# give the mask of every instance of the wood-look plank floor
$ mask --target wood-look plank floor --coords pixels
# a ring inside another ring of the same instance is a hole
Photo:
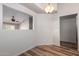
[[[69,48],[61,46],[61,47],[53,45],[41,45],[43,46],[39,46],[32,49],[21,54],[18,56],[79,56],[79,52],[75,50],[73,50]]]
[[[77,50],[77,45],[78,44],[69,42],[61,41],[60,44],[62,46],[70,48],[74,50]]]

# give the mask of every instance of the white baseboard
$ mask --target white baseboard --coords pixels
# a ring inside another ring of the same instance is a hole
[[[41,45],[56,45],[52,43],[41,43],[35,46],[29,47],[29,48],[24,50],[14,56],[18,56],[23,53],[31,49]],[[61,45],[57,45],[55,46],[59,46]]]
[[[23,53],[31,49],[37,47],[35,46],[31,46],[33,47],[29,47],[29,48],[22,51],[15,55],[13,56],[18,56]]]

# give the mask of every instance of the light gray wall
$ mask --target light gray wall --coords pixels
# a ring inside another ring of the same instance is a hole
[[[40,14],[36,16],[36,14],[28,9],[18,4],[4,4],[6,5],[17,10],[21,11],[25,13],[27,13],[31,15],[34,15],[33,19],[34,18],[33,22],[35,23],[33,24],[34,30],[32,31],[10,31],[6,32],[4,31],[0,31],[0,43],[1,41],[0,45],[0,49],[1,47],[0,52],[1,52],[0,55],[16,55],[18,53],[27,49],[27,50],[38,45],[43,44],[49,44],[60,45],[60,21],[59,17],[62,16],[72,14],[77,13],[79,14],[79,7],[78,6],[79,4],[59,4],[58,7],[58,13],[56,14],[50,15],[44,14]],[[0,16],[0,28],[2,29],[1,25],[2,27],[2,6],[0,3],[0,13],[1,11]],[[77,21],[78,31],[78,35],[79,33],[79,25],[78,27],[79,23],[79,15],[76,17],[78,18]],[[79,39],[78,40],[79,42]],[[9,43],[11,44],[8,44]]]
[[[3,11],[2,7],[3,9],[1,2],[0,5],[0,31],[2,28],[2,20],[3,16],[2,15],[4,14],[2,13]]]
[[[52,21],[51,22],[49,22],[50,20],[49,19],[51,18],[49,16],[45,16],[46,15],[40,14],[40,15],[38,15],[38,17],[37,17],[37,22],[36,23],[37,23],[36,29],[37,28],[37,32],[38,34],[37,34],[38,36],[37,36],[39,39],[40,44],[44,44],[44,43],[46,44],[47,43],[51,41],[48,39],[47,38],[49,38],[49,36],[51,36],[53,38],[52,40],[53,40],[53,44],[56,45],[60,46],[60,16],[71,15],[71,14],[76,14],[76,13],[79,14],[79,9],[78,6],[79,4],[78,3],[64,3],[62,4],[62,3],[58,4],[58,10],[56,15],[53,14],[52,16]],[[77,30],[78,30],[78,34],[79,34],[79,30],[78,29],[79,29],[79,23],[78,22],[79,22],[79,15],[77,15],[77,26],[78,27]],[[47,32],[50,31],[51,32],[51,31],[54,31],[52,33],[53,33],[52,36],[51,35],[48,34]],[[48,23],[49,22],[50,24],[52,24],[52,27],[48,27],[49,24]],[[49,29],[48,28],[54,28],[52,30]],[[47,28],[45,28],[46,26],[47,25]],[[79,38],[78,38],[78,41],[79,41]],[[46,38],[47,40],[45,40]],[[79,43],[78,46],[79,46]],[[79,47],[78,50],[79,50]],[[46,24],[44,25],[44,24]],[[46,31],[44,32],[44,31]],[[42,34],[42,33],[44,33]],[[47,37],[46,36],[47,35]],[[50,35],[48,36],[48,35]],[[45,43],[45,42],[47,42]],[[52,42],[51,43],[52,44]],[[54,17],[53,17],[54,16]],[[49,18],[48,17],[49,17]],[[47,23],[46,22],[47,22]],[[52,23],[51,23],[52,22]],[[42,24],[41,24],[42,23]],[[47,24],[48,24],[48,25]],[[47,34],[46,33],[47,33]],[[79,36],[79,35],[78,35]],[[49,41],[48,40],[49,40]]]
[[[76,43],[77,37],[77,35],[76,37],[77,33],[76,30],[77,32],[76,23],[76,16],[70,15],[72,16],[64,16],[60,18],[60,40],[65,42],[69,42]]]
[[[78,30],[77,34],[78,33],[78,50],[79,50],[79,8],[78,7],[79,6],[79,3],[60,3],[58,4],[58,18],[60,18],[60,16],[71,15],[71,14],[75,14],[76,13],[78,14],[77,16],[77,21],[76,22],[77,22],[77,30]],[[60,37],[59,40],[56,41],[60,41]],[[60,24],[60,21],[59,21]],[[60,28],[59,28],[60,31]],[[59,19],[59,20],[61,20]],[[61,27],[59,26],[59,27]],[[61,33],[59,32],[59,33]]]
[[[23,52],[24,51],[25,51],[36,46],[35,44],[36,44],[35,36],[34,35],[34,31],[31,30],[27,31],[20,31],[16,30],[18,31],[0,31],[0,55],[17,55]]]
[[[46,45],[50,44],[59,45],[59,41],[55,41],[58,39],[59,39],[59,34],[57,34],[59,31],[58,27],[59,29],[58,25],[58,21],[57,16],[56,14],[50,15],[52,14],[39,14],[35,17],[37,17],[36,23],[37,37],[39,46],[40,45]],[[57,44],[57,42],[58,42],[58,43]]]
[[[19,30],[11,31],[6,31],[2,30],[2,19],[3,21],[2,17],[3,19],[2,14],[3,16],[2,12],[2,8],[3,4],[0,4],[0,55],[17,55],[21,53],[25,50],[25,51],[32,48],[36,46],[37,42],[37,40],[35,38],[35,30],[31,30],[23,31]],[[35,13],[22,6],[18,4],[7,4],[7,6],[8,6],[15,9],[19,11],[19,10],[23,12],[28,13],[29,10],[29,14],[31,14],[33,16],[35,16]],[[35,22],[35,18],[34,17],[33,22]],[[35,25],[34,23],[33,25]],[[35,28],[35,27],[34,26],[34,28]]]

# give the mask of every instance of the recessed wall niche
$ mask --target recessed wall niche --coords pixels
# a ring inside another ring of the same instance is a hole
[[[4,5],[3,6],[3,23],[2,28],[6,30],[32,30],[33,28],[33,16],[31,16],[27,14],[16,10],[12,8],[8,7]]]

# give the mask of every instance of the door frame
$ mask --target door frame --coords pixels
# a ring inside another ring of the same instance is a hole
[[[61,20],[60,18],[63,17],[67,16],[65,17],[70,16],[71,16],[75,15],[76,17],[76,37],[77,35],[76,40],[77,50],[78,52],[78,22],[77,24],[78,18],[78,13],[73,13],[75,14],[71,14],[62,16],[59,17],[60,22]],[[60,47],[61,45],[61,28],[60,29]],[[61,24],[59,21],[60,25],[59,23],[60,27],[61,27]]]

